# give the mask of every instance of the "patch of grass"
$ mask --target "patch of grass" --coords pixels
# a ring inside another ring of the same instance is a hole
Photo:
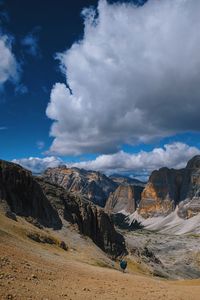
[[[191,233],[186,235],[189,237],[196,238],[200,238],[200,234]]]
[[[113,269],[114,267],[114,265],[112,266],[109,264],[103,261],[95,261],[90,265],[97,266],[102,268],[106,268]]]
[[[127,270],[131,273],[137,273],[150,275],[151,273],[147,267],[142,263],[140,263],[131,258],[126,258],[127,264]]]
[[[41,243],[53,245],[55,245],[61,248],[66,251],[68,248],[65,243],[65,242],[58,239],[53,236],[45,234],[43,234],[36,232],[29,232],[27,235],[27,237],[36,242]]]

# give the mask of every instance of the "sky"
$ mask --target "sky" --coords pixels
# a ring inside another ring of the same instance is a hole
[[[144,179],[154,170],[163,166],[181,168],[195,155],[200,154],[200,124],[199,120],[200,98],[200,2],[195,0],[132,0],[126,1],[86,0],[82,1],[48,0],[41,1],[37,0],[2,0],[0,4],[0,158],[18,163],[36,173],[41,172],[48,167],[54,167],[60,164],[98,170],[107,174],[118,173]]]

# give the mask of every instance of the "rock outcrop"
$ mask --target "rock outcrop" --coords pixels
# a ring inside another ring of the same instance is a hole
[[[143,187],[130,185],[126,184],[128,185],[121,185],[114,191],[116,192],[111,193],[106,203],[105,210],[106,212],[115,214],[121,212],[128,213],[126,214],[131,214],[136,210],[137,204],[138,203],[139,203],[141,197],[141,193],[143,189]]]
[[[104,207],[107,199],[110,193],[116,189],[118,185],[105,175],[98,172],[92,171],[87,171],[82,169],[74,168],[68,168],[64,166],[54,168],[49,168],[44,172],[43,177],[45,180],[58,185],[73,193],[77,194],[77,193],[81,195],[86,197],[95,204],[100,205],[98,206]]]
[[[110,254],[116,256],[120,255],[125,252],[125,245],[124,238],[115,229],[112,221],[110,217],[104,211],[104,210],[98,207],[91,202],[78,195],[74,195],[68,192],[63,188],[45,181],[41,178],[37,178],[38,182],[53,207],[58,211],[60,216],[69,222],[76,225],[79,230],[81,234],[85,235],[91,238],[101,249]]]
[[[200,211],[200,156],[195,156],[194,158],[189,161],[185,169],[180,194],[180,200],[181,202],[179,206],[178,215],[183,218],[189,218],[199,213]]]
[[[145,188],[142,194],[141,199],[138,210],[139,214],[146,218],[149,217],[161,215],[166,215],[173,211],[177,205],[178,207],[178,215],[183,218],[187,218],[191,217],[200,212],[200,156],[196,156],[188,162],[186,168],[179,170],[163,168],[157,171],[153,171]]]
[[[20,216],[31,217],[37,220],[38,222],[47,227],[51,227],[55,229],[61,228],[62,224],[58,214],[56,210],[52,206],[44,194],[40,186],[37,182],[33,177],[31,173],[20,166],[15,164],[0,160],[0,208],[8,215],[10,211]]]

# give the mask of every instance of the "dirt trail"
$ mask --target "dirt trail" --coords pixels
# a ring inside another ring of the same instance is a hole
[[[169,281],[157,279],[143,275],[128,273],[124,274],[117,270],[109,268],[96,266],[92,266],[88,263],[80,262],[88,260],[89,254],[69,250],[65,251],[55,246],[38,243],[32,241],[24,238],[23,233],[17,237],[13,235],[20,226],[9,220],[6,224],[7,228],[2,228],[6,225],[0,220],[0,299],[41,299],[45,300],[49,299],[82,299],[86,300],[101,299],[130,299],[151,300],[155,299],[180,300],[199,300],[200,290],[200,280],[184,281]]]

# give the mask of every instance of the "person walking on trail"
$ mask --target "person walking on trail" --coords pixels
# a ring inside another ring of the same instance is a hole
[[[126,267],[127,269],[127,261],[123,259],[121,260],[120,261],[120,267],[122,270],[124,274]]]

